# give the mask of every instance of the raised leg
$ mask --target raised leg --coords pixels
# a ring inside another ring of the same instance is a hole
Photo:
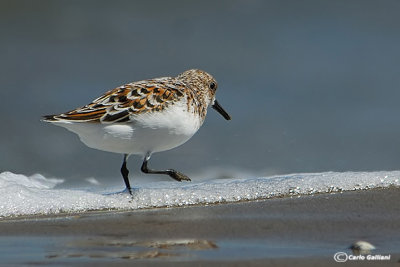
[[[163,174],[168,175],[172,178],[178,181],[183,181],[183,180],[187,181],[191,181],[191,179],[189,177],[182,173],[172,169],[162,170],[153,170],[149,169],[147,165],[148,161],[149,160],[151,155],[149,154],[147,154],[144,159],[143,163],[141,167],[141,171],[148,174]]]
[[[132,193],[130,185],[128,176],[129,172],[129,171],[126,166],[126,161],[128,156],[129,155],[125,154],[124,155],[123,163],[121,169],[121,173],[123,177],[126,187],[131,195],[132,195]]]

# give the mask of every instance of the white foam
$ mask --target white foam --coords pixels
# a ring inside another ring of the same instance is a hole
[[[54,214],[64,212],[81,212],[93,210],[133,210],[143,208],[180,206],[196,204],[204,204],[262,199],[281,196],[305,195],[310,194],[336,192],[394,186],[400,186],[400,171],[392,171],[390,172],[346,172],[342,173],[328,172],[324,173],[296,174],[257,178],[208,180],[204,182],[157,182],[141,185],[133,190],[133,198],[126,193],[114,193],[115,189],[107,189],[108,193],[78,189],[58,189],[54,187],[63,180],[48,179],[38,174],[29,177],[8,172],[0,173],[0,217],[10,216],[44,214]]]

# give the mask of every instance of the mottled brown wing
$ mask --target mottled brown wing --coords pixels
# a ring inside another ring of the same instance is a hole
[[[146,112],[161,111],[184,96],[184,84],[171,78],[162,78],[158,79],[137,82],[124,85],[109,91],[89,104],[85,106],[62,114],[45,116],[44,119],[48,121],[65,121],[88,122],[100,122],[104,123],[123,122],[129,121],[133,115]]]

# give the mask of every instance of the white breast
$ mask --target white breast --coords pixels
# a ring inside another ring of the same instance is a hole
[[[92,148],[111,152],[129,154],[137,154],[144,155],[149,152],[158,152],[168,150],[178,146],[189,140],[197,131],[203,123],[202,119],[197,115],[187,111],[187,106],[183,103],[177,103],[160,112],[150,112],[131,116],[131,122],[125,123],[103,124],[99,123],[71,122],[54,122],[54,124],[64,127],[78,135],[83,143]]]

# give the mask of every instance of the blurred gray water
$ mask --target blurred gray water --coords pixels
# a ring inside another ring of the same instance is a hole
[[[230,171],[236,170],[255,175],[298,172],[391,170],[400,169],[400,15],[400,1],[169,1],[0,1],[0,95],[1,99],[0,170],[26,174],[41,173],[48,176],[68,178],[72,181],[88,177],[115,177],[115,182],[122,183],[119,173],[122,156],[86,148],[76,136],[64,129],[40,122],[41,115],[63,112],[86,104],[106,91],[127,82],[162,76],[174,76],[187,69],[198,68],[211,72],[219,83],[218,100],[234,119],[228,122],[211,109],[205,124],[189,142],[176,149],[154,155],[150,164],[154,169],[175,168],[190,175],[210,169],[221,168],[219,176],[232,175]],[[140,159],[131,157],[128,164],[132,175],[139,175]]]

